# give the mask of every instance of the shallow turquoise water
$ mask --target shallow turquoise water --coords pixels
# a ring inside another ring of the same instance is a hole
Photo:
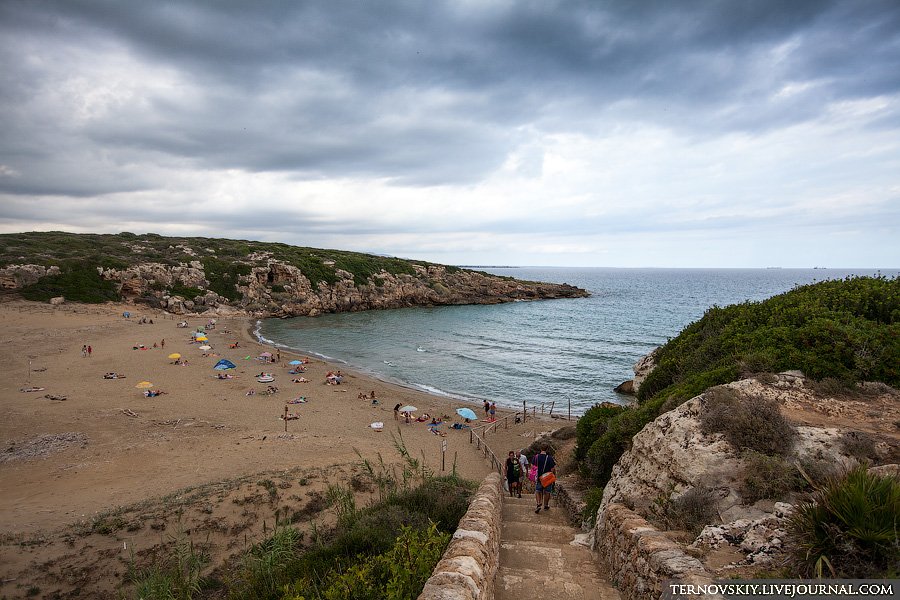
[[[523,398],[530,403],[555,401],[558,410],[580,414],[599,401],[627,402],[612,389],[632,376],[631,367],[638,359],[699,318],[710,306],[764,299],[803,283],[844,277],[850,274],[875,275],[877,270],[765,269],[661,269],[507,268],[483,270],[522,279],[569,283],[590,290],[591,298],[508,303],[503,305],[418,308],[326,315],[314,318],[270,319],[260,322],[258,334],[270,343],[335,360],[386,380],[480,404],[481,399],[493,400],[502,406],[521,406]],[[880,273],[896,277],[900,272],[893,270]]]

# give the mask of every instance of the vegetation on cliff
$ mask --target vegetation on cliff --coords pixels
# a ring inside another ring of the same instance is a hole
[[[197,237],[165,237],[154,234],[76,234],[60,232],[35,232],[0,235],[0,274],[5,288],[18,288],[26,299],[44,301],[60,296],[72,301],[95,302],[123,299],[142,302],[176,312],[200,312],[224,302],[252,311],[286,316],[419,305],[490,303],[520,299],[587,296],[586,292],[572,286],[519,281],[458,267],[354,252],[293,246],[287,244]],[[167,302],[170,297],[181,297],[182,304]]]
[[[614,464],[629,446],[631,438],[658,415],[679,405],[710,387],[734,381],[746,373],[773,372],[796,369],[817,380],[832,380],[847,387],[859,381],[878,381],[897,387],[900,383],[900,279],[879,277],[853,277],[802,286],[761,302],[750,302],[724,307],[713,307],[698,321],[689,325],[677,336],[659,349],[656,359],[657,365],[640,387],[637,406],[627,408],[609,405],[598,405],[588,411],[579,423],[577,457],[583,461],[583,474],[595,485],[601,487],[608,481]]]

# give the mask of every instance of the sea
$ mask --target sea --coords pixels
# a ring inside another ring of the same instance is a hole
[[[613,392],[616,386],[633,377],[632,365],[645,355],[673,337],[715,305],[724,306],[747,301],[759,301],[806,283],[858,275],[898,277],[900,270],[856,269],[679,269],[480,267],[482,271],[527,280],[571,284],[590,291],[589,298],[512,302],[507,304],[410,308],[324,315],[310,318],[267,319],[257,322],[256,334],[264,343],[333,361],[384,380],[457,400],[461,406],[480,407],[484,399],[509,408],[554,403],[554,412],[577,416],[598,402],[630,403],[633,398]]]

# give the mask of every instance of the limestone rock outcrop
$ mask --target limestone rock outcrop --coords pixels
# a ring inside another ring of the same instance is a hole
[[[448,268],[444,266],[411,264],[415,274],[380,272],[370,276],[364,281],[348,271],[334,268],[333,263],[323,263],[324,267],[334,269],[334,282],[320,281],[314,284],[305,272],[296,266],[273,260],[266,254],[254,254],[239,264],[244,266],[246,275],[235,275],[220,287],[213,286],[202,262],[197,260],[176,264],[146,262],[119,269],[97,267],[100,278],[115,283],[118,293],[127,301],[145,302],[176,314],[197,312],[239,310],[257,317],[313,316],[325,313],[442,305],[487,304],[526,300],[583,297],[589,295],[584,290],[565,284],[526,282],[469,270]],[[0,271],[0,286],[14,290],[35,282],[43,276],[58,273],[58,267],[45,268],[37,265],[12,265]],[[184,289],[198,292],[192,297],[185,297]],[[228,294],[232,291],[230,300],[209,288]],[[251,258],[265,264],[250,265]]]
[[[720,576],[741,568],[764,567],[780,556],[785,533],[784,524],[794,498],[747,499],[748,455],[733,446],[720,433],[704,434],[700,425],[708,391],[661,415],[634,436],[631,447],[618,461],[604,490],[593,533],[595,547],[613,543],[624,552],[633,547],[623,541],[628,536],[618,529],[616,515],[625,505],[637,515],[658,525],[645,525],[654,531],[666,529],[659,518],[659,509],[695,489],[711,490],[712,513],[719,516],[692,541],[682,546],[689,554],[717,550],[727,545],[731,554],[740,556],[723,565],[717,564],[709,571]],[[796,429],[796,440],[785,461],[790,465],[849,467],[861,460],[847,440],[856,435],[869,436],[872,455],[879,462],[895,462],[900,443],[895,424],[898,420],[900,393],[887,387],[861,396],[848,395],[833,397],[816,390],[800,373],[789,372],[734,382],[726,385],[751,406],[763,399],[773,400]],[[655,540],[666,533],[661,531],[653,534]],[[889,473],[893,467],[876,467]]]
[[[59,274],[60,270],[57,266],[46,267],[41,265],[29,264],[12,264],[0,269],[0,289],[14,290],[35,283],[43,277]]]
[[[632,380],[633,393],[637,394],[643,382],[656,365],[656,358],[659,348],[657,348],[640,359],[633,367],[634,377]]]

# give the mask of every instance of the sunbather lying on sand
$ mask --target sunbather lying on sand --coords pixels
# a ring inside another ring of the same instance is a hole
[[[145,397],[156,397],[166,393],[167,392],[165,392],[161,390],[146,390],[144,393]]]

